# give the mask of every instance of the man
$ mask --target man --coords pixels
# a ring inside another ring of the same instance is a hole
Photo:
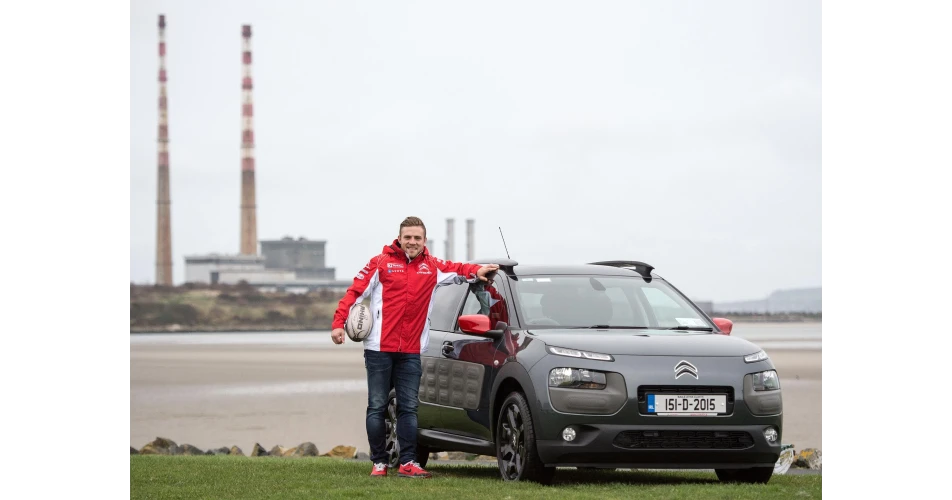
[[[431,476],[416,462],[417,412],[421,367],[420,354],[427,350],[430,306],[436,287],[451,284],[474,283],[487,280],[486,275],[498,269],[497,265],[480,265],[449,262],[433,257],[426,249],[426,230],[422,220],[416,217],[408,217],[400,225],[398,237],[360,271],[340,302],[333,319],[331,338],[338,345],[345,341],[344,323],[353,303],[370,298],[370,310],[374,321],[371,333],[363,342],[368,384],[368,401],[366,425],[373,466],[371,476],[386,477],[388,467],[385,415],[391,380],[396,391],[397,405],[397,434],[400,447],[399,477],[426,478]]]

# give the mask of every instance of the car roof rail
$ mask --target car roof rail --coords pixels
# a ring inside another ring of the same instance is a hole
[[[651,277],[651,273],[654,267],[646,263],[638,261],[625,261],[620,260],[616,261],[607,261],[593,262],[588,264],[595,265],[599,265],[623,268],[634,268],[635,271],[645,277]]]
[[[519,264],[517,261],[507,258],[487,258],[485,259],[476,259],[469,261],[469,263],[476,264],[497,264],[498,266],[509,274],[513,274],[513,267]]]

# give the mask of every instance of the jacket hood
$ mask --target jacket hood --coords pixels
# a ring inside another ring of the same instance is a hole
[[[564,329],[530,329],[530,333],[548,345],[599,353],[619,355],[674,356],[710,356],[714,357],[743,356],[755,353],[761,350],[757,345],[745,339],[706,332],[674,332],[666,330],[654,330],[624,329],[610,330]]]

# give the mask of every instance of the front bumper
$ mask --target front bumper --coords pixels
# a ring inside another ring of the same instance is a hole
[[[774,368],[769,360],[748,364],[740,357],[691,357],[690,361],[701,373],[700,379],[688,377],[674,378],[672,369],[684,358],[661,356],[617,356],[614,363],[546,356],[533,367],[530,373],[538,397],[530,406],[534,406],[538,455],[546,465],[598,467],[649,468],[738,468],[775,466],[782,450],[782,394],[780,390],[755,394],[749,383],[751,373]],[[728,394],[726,414],[711,416],[662,416],[648,413],[646,395],[651,393]],[[560,365],[608,372],[608,390],[554,390],[547,386],[549,370]],[[575,427],[577,438],[569,443],[561,439],[562,431],[567,426]],[[763,431],[769,427],[776,428],[779,438],[773,443],[767,442]]]
[[[781,442],[768,443],[762,432],[768,425],[712,425],[708,426],[686,425],[643,426],[595,424],[572,425],[576,430],[576,439],[570,443],[563,440],[537,440],[537,449],[542,462],[550,466],[574,466],[597,467],[701,469],[722,468],[773,467],[781,454]]]

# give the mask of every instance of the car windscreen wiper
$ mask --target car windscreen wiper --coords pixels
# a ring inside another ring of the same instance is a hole
[[[698,331],[713,331],[713,328],[709,327],[700,327],[694,326],[690,327],[686,326],[679,326],[675,327],[665,328],[668,330],[675,330]]]
[[[644,326],[630,326],[608,325],[594,325],[587,327],[572,327],[578,329],[653,329],[655,328]]]

